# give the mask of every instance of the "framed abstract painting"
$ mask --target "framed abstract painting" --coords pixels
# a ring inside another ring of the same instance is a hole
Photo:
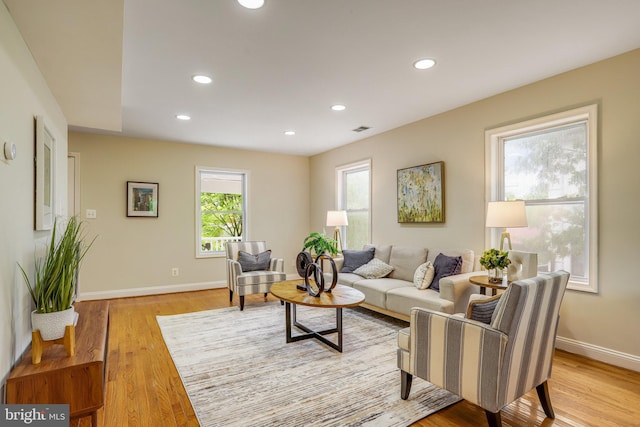
[[[397,170],[397,214],[399,223],[445,223],[444,184],[444,161],[432,163]]]

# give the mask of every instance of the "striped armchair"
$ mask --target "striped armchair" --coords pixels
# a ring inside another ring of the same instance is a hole
[[[485,409],[489,426],[501,426],[500,410],[535,387],[546,415],[552,419],[554,415],[548,394],[547,379],[550,378],[560,306],[569,277],[569,273],[561,271],[513,282],[503,294],[495,309],[490,324],[419,308],[412,308],[410,328],[399,331],[397,364],[401,371],[401,399],[409,398],[412,379],[414,375],[445,389]]]
[[[284,272],[284,261],[280,258],[271,258],[269,265],[268,270],[244,271],[238,259],[238,252],[242,251],[252,255],[256,255],[267,251],[267,246],[265,241],[247,241],[243,242],[227,242],[226,247],[226,261],[227,283],[229,290],[230,303],[235,292],[239,297],[241,312],[244,308],[244,301],[245,295],[263,293],[266,298],[272,284],[278,282],[286,280],[286,275]]]

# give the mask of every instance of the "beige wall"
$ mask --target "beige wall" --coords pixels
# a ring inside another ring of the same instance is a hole
[[[0,197],[0,300],[2,304],[0,311],[0,377],[2,385],[13,363],[30,342],[30,320],[31,302],[17,264],[21,263],[33,278],[34,251],[43,245],[50,232],[34,232],[34,116],[43,115],[56,141],[55,150],[56,165],[55,174],[54,212],[58,215],[66,214],[66,183],[67,123],[61,111],[10,16],[3,2],[0,2]],[[4,161],[3,148],[5,141],[11,141],[17,145],[17,158],[12,161]]]
[[[234,150],[183,144],[74,133],[69,136],[71,150],[81,153],[81,211],[96,209],[97,219],[87,221],[88,232],[99,236],[82,269],[81,292],[96,295],[120,294],[131,289],[159,291],[191,284],[211,286],[225,281],[223,259],[195,259],[194,170],[196,165],[250,170],[248,238],[268,240],[275,255],[283,255],[288,272],[293,273],[293,260],[309,230],[323,230],[325,211],[334,208],[334,170],[336,166],[371,157],[373,166],[372,233],[374,243],[472,248],[480,253],[484,248],[484,130],[585,104],[598,103],[600,116],[599,167],[599,294],[566,292],[559,333],[566,345],[576,339],[582,352],[609,353],[638,362],[640,354],[637,326],[640,322],[640,289],[633,266],[639,255],[640,229],[637,225],[640,145],[640,50],[635,51],[521,88],[310,158]],[[10,163],[0,159],[0,300],[4,302],[0,315],[0,375],[3,380],[30,339],[30,303],[17,266],[18,261],[32,273],[34,248],[45,242],[50,233],[33,231],[33,116],[44,115],[57,140],[55,214],[66,216],[66,121],[6,9],[0,1],[0,132],[0,149],[4,139],[17,143],[18,158]],[[434,225],[399,225],[396,221],[396,169],[441,159],[446,163],[446,224]],[[125,182],[129,180],[160,182],[160,216],[157,220],[125,217]],[[171,277],[170,268],[180,267],[180,277]]]
[[[372,242],[437,247],[468,247],[478,252],[486,248],[484,221],[484,130],[555,112],[594,103],[599,104],[599,294],[567,291],[563,305],[559,333],[566,348],[572,348],[575,339],[582,353],[606,353],[621,359],[630,358],[638,367],[640,359],[640,342],[637,338],[640,321],[640,291],[635,264],[640,257],[640,228],[637,223],[640,200],[637,196],[640,179],[640,49],[629,53],[554,77],[459,108],[311,158],[311,226],[318,229],[322,224],[322,212],[334,206],[333,184],[335,167],[367,157],[372,158],[372,205]],[[446,170],[446,223],[442,225],[401,225],[396,222],[396,169],[435,161],[444,161]]]
[[[293,261],[309,228],[308,177],[308,157],[263,153],[160,141],[155,141],[71,132],[69,136],[70,151],[80,153],[81,192],[81,214],[87,225],[87,232],[99,236],[83,264],[79,287],[82,298],[104,297],[216,286],[226,286],[224,257],[195,259],[195,166],[248,170],[248,240],[266,240],[274,256],[283,257],[288,272],[294,273]],[[159,218],[127,218],[126,213],[126,181],[159,182]],[[97,219],[85,219],[86,209],[96,209]],[[172,267],[179,267],[179,277],[171,277]]]

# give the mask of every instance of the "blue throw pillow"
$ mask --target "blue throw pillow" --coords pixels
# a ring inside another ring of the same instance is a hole
[[[474,320],[488,324],[491,324],[493,314],[497,305],[499,301],[499,298],[497,298],[487,302],[481,301],[477,301],[471,304],[470,303],[471,311],[469,318]]]
[[[259,253],[255,255],[242,251],[238,251],[238,261],[240,264],[243,272],[269,270],[271,257],[271,250],[267,250],[267,251]]]
[[[340,272],[345,273],[352,273],[358,268],[366,264],[373,259],[375,252],[375,248],[370,248],[363,250],[343,250],[344,262]]]
[[[438,254],[433,263],[435,273],[431,284],[429,288],[439,291],[439,282],[441,278],[457,274],[460,274],[462,265],[462,256],[450,257],[442,254]]]

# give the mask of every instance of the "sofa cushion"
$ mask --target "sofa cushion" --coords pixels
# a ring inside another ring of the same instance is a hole
[[[373,279],[382,278],[386,276],[393,271],[393,267],[385,263],[379,259],[374,257],[373,259],[366,264],[361,266],[354,271],[354,273],[367,279]]]
[[[441,278],[453,275],[460,273],[462,264],[462,257],[459,256],[455,257],[450,257],[445,255],[441,253],[435,259],[434,264],[435,275],[429,288],[439,291],[439,282]]]
[[[271,257],[271,250],[264,251],[254,255],[244,251],[240,250],[238,253],[238,261],[240,264],[243,272],[270,270],[269,269]]]
[[[353,286],[356,289],[361,291],[365,296],[365,302],[372,305],[382,308],[386,308],[387,291],[398,288],[409,287],[413,288],[412,283],[400,280],[387,278],[382,278],[380,279],[363,279],[354,283]]]
[[[284,272],[266,271],[250,271],[252,272],[243,273],[237,277],[237,285],[240,286],[254,285],[284,281],[286,280],[286,275]]]
[[[388,276],[391,278],[413,282],[414,274],[418,266],[426,262],[427,258],[427,248],[405,247],[393,246],[391,252],[389,264],[395,268],[393,272]]]
[[[344,262],[342,268],[339,272],[346,273],[351,273],[361,266],[367,263],[373,259],[375,250],[374,248],[370,248],[363,250],[343,250]]]
[[[343,285],[353,287],[353,284],[358,281],[363,280],[363,277],[353,273],[338,273],[338,279],[337,283]],[[330,273],[325,273],[325,282],[331,283],[332,277]]]
[[[375,257],[388,264],[390,263],[390,256],[392,248],[392,245],[379,245],[365,244],[364,249],[374,248],[374,257]]]
[[[421,290],[413,286],[391,289],[387,292],[386,309],[395,312],[410,316],[410,311],[412,307],[419,307],[446,313],[453,314],[454,310],[454,306],[453,302],[446,300],[440,298],[439,292],[432,289]]]
[[[474,271],[474,266],[475,260],[473,251],[469,249],[447,249],[431,248],[428,254],[427,261],[434,262],[436,257],[441,253],[451,257],[462,256],[462,265],[460,273],[466,273]]]

